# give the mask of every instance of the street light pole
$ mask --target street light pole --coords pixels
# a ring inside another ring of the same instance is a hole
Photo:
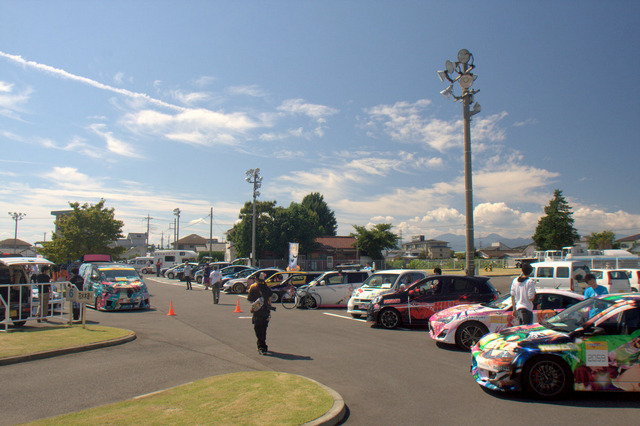
[[[255,169],[251,169],[246,172],[246,181],[253,184],[253,197],[252,220],[252,249],[250,258],[251,266],[255,266],[256,242],[256,197],[260,195],[260,193],[257,189],[261,187],[262,178],[259,173],[261,169],[257,168]]]
[[[481,108],[479,104],[475,103],[471,111],[470,107],[474,102],[474,95],[480,91],[470,89],[477,76],[470,72],[475,68],[473,55],[467,49],[462,49],[457,53],[458,60],[454,63],[448,60],[445,63],[445,70],[436,72],[443,82],[447,79],[451,84],[440,93],[448,98],[452,95],[455,101],[462,101],[463,105],[464,137],[465,188],[466,245],[465,270],[467,276],[474,276],[475,272],[474,253],[474,232],[473,209],[472,170],[472,162],[470,128],[471,116],[480,112]],[[457,80],[463,92],[461,97],[453,95],[453,84]]]
[[[174,249],[178,250],[178,245],[177,241],[179,240],[179,224],[180,214],[181,212],[179,208],[177,208],[173,210],[174,216],[175,214],[177,218],[176,223],[175,236],[176,234],[175,242],[174,246],[175,245]]]
[[[17,254],[17,239],[18,221],[22,220],[26,215],[26,213],[12,212],[8,212],[8,214],[12,217],[15,222],[14,246],[14,254]]]

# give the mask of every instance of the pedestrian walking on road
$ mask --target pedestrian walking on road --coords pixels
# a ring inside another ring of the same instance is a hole
[[[186,290],[192,290],[191,279],[191,272],[192,274],[191,265],[187,262],[186,261],[183,271],[183,275],[186,281],[187,286]]]
[[[222,282],[223,277],[218,267],[210,274],[210,281],[212,286],[213,300],[214,305],[219,303],[220,293]]]
[[[69,278],[69,282],[75,285],[78,291],[83,291],[84,283],[84,279],[79,274],[79,269],[74,267],[71,271],[71,277]],[[77,321],[81,319],[81,304],[78,302],[72,302],[73,316],[73,320]]]
[[[266,341],[267,329],[271,315],[271,298],[272,292],[265,282],[266,277],[264,273],[260,273],[255,283],[249,288],[248,297],[248,301],[252,303],[251,311],[253,315],[252,320],[257,341],[258,352],[263,355],[269,350]]]
[[[203,284],[206,290],[210,287],[211,279],[210,280],[210,275],[212,271],[209,262],[207,262],[204,269],[203,276]]]
[[[528,325],[533,323],[533,301],[535,297],[535,282],[528,277],[533,271],[532,265],[524,263],[521,268],[522,274],[513,280],[510,291],[512,304],[514,313],[514,325]]]

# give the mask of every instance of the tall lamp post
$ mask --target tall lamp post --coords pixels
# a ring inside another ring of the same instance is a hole
[[[178,246],[177,242],[179,239],[179,224],[180,214],[181,212],[179,208],[177,208],[173,210],[173,212],[177,219],[176,221],[175,236],[174,245],[175,245],[174,249],[178,250]]]
[[[257,168],[255,169],[251,169],[246,171],[246,181],[253,184],[253,198],[252,221],[252,249],[250,259],[251,257],[251,266],[255,266],[256,240],[255,233],[256,235],[256,198],[261,194],[258,190],[261,186],[262,178],[259,173],[261,169]]]
[[[479,104],[474,102],[474,95],[480,91],[470,89],[477,76],[470,72],[475,68],[473,55],[467,49],[461,49],[456,56],[458,60],[454,63],[448,60],[445,63],[445,71],[436,71],[441,81],[447,81],[451,84],[440,93],[448,98],[453,97],[455,101],[462,101],[463,105],[464,135],[465,188],[466,232],[466,275],[473,276],[475,272],[474,255],[473,204],[472,179],[470,126],[471,116],[480,112],[481,108]],[[462,96],[453,95],[453,85],[457,80],[462,90]],[[473,109],[469,109],[473,103]]]
[[[8,214],[12,217],[15,222],[14,246],[14,254],[17,254],[17,239],[18,221],[22,220],[26,215],[26,213],[12,212],[8,212]]]

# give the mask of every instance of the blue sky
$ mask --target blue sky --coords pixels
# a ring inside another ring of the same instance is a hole
[[[465,234],[462,106],[438,94],[446,87],[435,74],[464,47],[473,53],[478,77],[474,84],[483,111],[472,119],[475,239],[494,232],[507,237],[531,237],[555,188],[561,189],[574,211],[575,226],[582,235],[611,229],[619,238],[640,232],[640,206],[636,189],[639,140],[636,121],[640,113],[639,91],[640,2],[634,1],[216,1],[0,1],[0,211],[28,214],[18,225],[18,237],[31,243],[51,238],[53,211],[68,208],[68,202],[94,203],[103,198],[125,224],[124,232],[145,232],[149,215],[152,244],[173,237],[173,209],[181,208],[180,234],[209,235],[208,213],[213,206],[213,232],[220,240],[237,219],[240,207],[251,198],[252,186],[245,181],[245,171],[258,166],[264,179],[260,198],[286,206],[312,192],[320,192],[336,215],[339,235],[349,235],[354,226],[390,222],[405,241],[413,235]],[[0,218],[0,239],[13,238],[15,221],[4,212]]]

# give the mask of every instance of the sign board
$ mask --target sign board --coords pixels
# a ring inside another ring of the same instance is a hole
[[[74,288],[69,288],[67,291],[67,300],[80,303],[85,303],[89,302],[89,303],[93,301],[94,293],[93,291],[79,291]]]

